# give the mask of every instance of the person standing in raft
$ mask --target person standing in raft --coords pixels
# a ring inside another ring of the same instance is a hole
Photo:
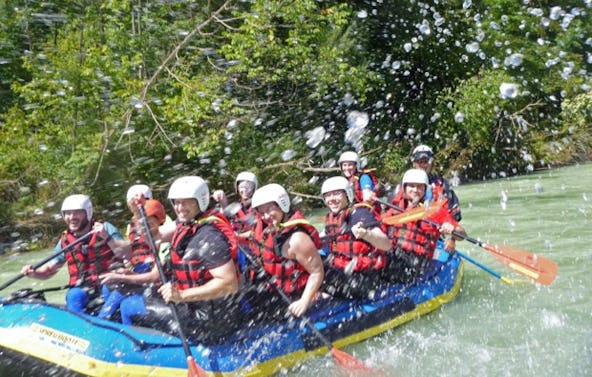
[[[122,324],[132,324],[134,316],[142,316],[146,314],[146,307],[143,296],[152,297],[153,289],[156,293],[155,285],[159,280],[159,273],[155,264],[155,258],[159,257],[163,266],[169,254],[170,243],[160,241],[159,236],[159,227],[166,221],[166,214],[164,206],[157,200],[149,199],[144,202],[144,208],[151,234],[159,255],[155,256],[151,246],[145,234],[144,228],[140,218],[135,219],[130,232],[131,252],[131,258],[129,262],[129,268],[121,268],[116,271],[107,272],[100,275],[101,282],[110,292],[105,298],[105,303],[98,314],[98,318],[110,318],[120,307],[121,320]]]
[[[108,271],[112,264],[129,255],[129,246],[115,226],[107,222],[98,222],[93,219],[93,207],[90,199],[87,195],[77,194],[66,197],[61,206],[61,213],[67,227],[54,249],[56,257],[37,269],[33,269],[31,265],[24,266],[21,270],[22,274],[31,278],[44,280],[54,276],[67,262],[69,277],[69,289],[66,295],[66,308],[75,312],[92,312],[94,308],[89,303],[94,302],[104,293],[100,284],[99,275],[104,272]],[[91,233],[71,250],[63,254],[62,249],[89,232]]]
[[[380,215],[382,211],[381,205],[375,202],[375,198],[382,196],[382,186],[374,173],[370,170],[361,170],[360,161],[358,154],[352,151],[348,151],[341,154],[338,161],[339,165],[344,177],[349,181],[352,186],[354,193],[354,199],[356,203],[364,202],[371,205],[376,215]]]
[[[442,236],[450,235],[455,232],[465,235],[465,231],[452,216],[445,204],[431,219],[439,224],[439,228],[425,221],[420,220],[392,226],[387,226],[387,235],[393,245],[393,252],[389,253],[389,262],[386,279],[395,283],[411,283],[423,275],[429,268],[434,255],[438,239]],[[425,171],[418,169],[410,169],[405,172],[401,184],[402,188],[392,200],[392,204],[406,211],[424,205],[426,201],[426,191],[429,186],[428,176]],[[392,208],[385,211],[384,216],[396,215],[400,212]]]
[[[251,244],[250,269],[251,285],[247,294],[248,302],[254,307],[253,312],[259,316],[255,320],[277,320],[285,318],[288,313],[296,317],[302,316],[309,308],[315,299],[324,278],[323,264],[318,251],[320,244],[318,230],[308,222],[300,211],[290,207],[290,199],[285,189],[278,184],[269,184],[258,189],[253,196],[252,205],[259,214]],[[286,304],[275,290],[282,290],[292,301],[285,311]]]
[[[360,203],[354,203],[354,196],[352,187],[346,178],[340,176],[328,178],[322,185],[321,192],[323,200],[330,211],[326,217],[325,234],[323,238],[327,240],[328,256],[325,261],[325,278],[322,290],[336,297],[351,299],[368,298],[383,284],[382,276],[387,264],[386,251],[391,249],[390,242],[377,221],[377,217],[373,214],[371,206],[364,202]]]
[[[158,290],[165,302],[175,303],[184,332],[190,338],[196,341],[215,342],[234,332],[241,322],[240,317],[238,290],[238,278],[235,261],[238,250],[238,240],[227,218],[217,210],[209,207],[210,197],[208,185],[200,176],[185,176],[174,181],[169,190],[168,197],[172,202],[177,218],[177,224],[171,241],[170,266],[173,281],[162,286]],[[162,307],[147,305],[146,324],[162,318]],[[164,331],[176,332],[174,328],[169,328]],[[168,325],[175,325],[168,319]]]

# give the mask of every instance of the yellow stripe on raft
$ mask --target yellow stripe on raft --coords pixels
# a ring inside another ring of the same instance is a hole
[[[3,346],[10,349],[71,370],[92,377],[144,377],[148,376],[169,377],[187,377],[187,369],[172,368],[152,366],[128,364],[117,364],[99,361],[93,358],[72,351],[60,346],[51,343],[51,340],[39,338],[38,334],[29,329],[17,328],[10,329],[0,329],[0,336],[3,340]]]

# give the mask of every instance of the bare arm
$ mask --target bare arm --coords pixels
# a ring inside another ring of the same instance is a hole
[[[146,283],[157,282],[159,279],[159,272],[155,266],[150,272],[139,274],[134,273],[112,272],[105,273],[100,275],[101,284],[113,283],[117,282],[136,285],[141,285]]]
[[[56,274],[59,270],[63,264],[58,264],[54,259],[36,269],[33,269],[33,265],[28,265],[24,266],[21,270],[21,274],[28,277],[41,280],[45,280],[50,278]]]
[[[233,260],[230,260],[222,266],[209,270],[213,278],[202,286],[187,289],[180,291],[171,284],[164,284],[159,290],[165,301],[180,302],[188,302],[209,300],[223,297],[238,291],[238,281]]]
[[[373,246],[381,250],[387,251],[391,249],[392,245],[390,241],[386,235],[380,227],[376,227],[368,229],[364,228],[362,222],[359,222],[353,226],[351,230],[355,237],[358,239],[364,240]]]
[[[295,260],[310,274],[305,288],[300,299],[293,302],[289,307],[290,312],[297,317],[302,316],[311,304],[322,283],[324,276],[324,271],[322,261],[315,245],[309,235],[303,232],[295,232],[284,245],[284,257]]]

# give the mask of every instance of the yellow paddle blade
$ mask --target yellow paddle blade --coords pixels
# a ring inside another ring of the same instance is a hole
[[[558,266],[556,262],[535,254],[516,248],[503,245],[493,245],[482,244],[483,248],[491,253],[494,257],[500,261],[506,266],[516,272],[534,281],[543,285],[550,285],[556,278],[558,271]]]
[[[411,209],[394,216],[390,216],[382,218],[382,222],[388,225],[401,225],[407,223],[424,219],[433,215],[441,209],[445,201],[439,201],[433,203],[428,207],[422,206]]]

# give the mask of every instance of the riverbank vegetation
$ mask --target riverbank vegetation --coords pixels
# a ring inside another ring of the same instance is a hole
[[[589,159],[592,143],[592,54],[592,2],[584,0],[562,2],[493,0],[479,1],[316,1],[234,0],[218,1],[60,1],[0,0],[0,202],[1,242],[13,242],[16,234],[42,239],[44,234],[54,235],[63,226],[57,216],[62,198],[74,192],[90,193],[100,216],[121,225],[128,216],[124,201],[126,189],[136,181],[152,185],[158,197],[164,199],[171,180],[183,174],[198,174],[208,179],[211,187],[231,190],[235,175],[241,170],[253,170],[263,182],[280,182],[302,198],[318,194],[319,180],[336,172],[336,157],[344,150],[356,149],[386,183],[396,183],[415,144],[426,143],[435,148],[437,167],[447,176],[467,181],[523,174],[537,169]]]

